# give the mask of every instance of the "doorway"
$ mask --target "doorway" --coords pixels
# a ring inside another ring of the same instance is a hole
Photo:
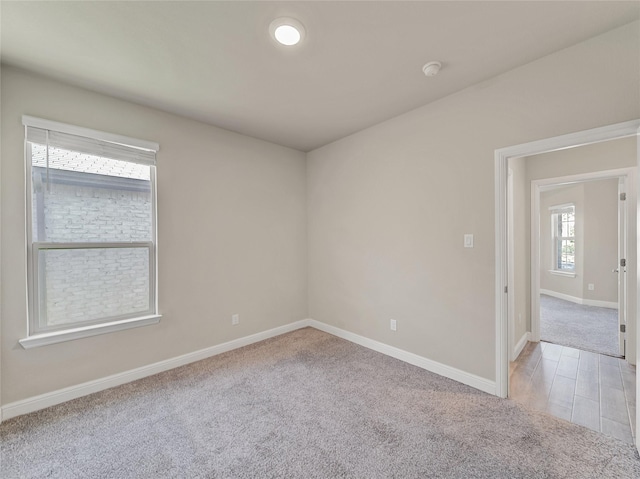
[[[624,322],[624,308],[618,308],[619,294],[623,295],[624,270],[613,272],[619,259],[625,257],[627,183],[634,185],[635,167],[533,180],[530,188],[526,181],[520,181],[520,186],[531,199],[530,236],[515,237],[512,231],[519,229],[510,225],[510,265],[516,241],[531,240],[531,268],[532,299],[540,316],[531,316],[531,322],[539,333],[539,338],[530,334],[521,351],[514,351],[510,369],[509,398],[527,406],[633,444],[635,433],[635,368],[619,357],[619,321]],[[599,144],[597,148],[575,148],[573,155],[601,154],[604,149],[612,153],[619,151],[613,145]],[[513,202],[518,196],[512,185],[509,189],[509,209],[514,211]],[[631,164],[636,158],[631,144],[625,151]],[[509,316],[523,308],[514,307],[509,301]],[[512,161],[512,176],[516,176],[519,165]],[[561,152],[553,157],[561,162],[566,157]],[[509,218],[525,215],[523,211],[515,211]],[[628,199],[632,202],[636,192],[631,188]],[[535,156],[522,161],[535,163]],[[540,174],[543,169],[528,168]]]
[[[514,351],[513,347],[523,349],[530,340],[539,339],[539,329],[535,331],[533,322],[526,318],[522,322],[527,326],[521,338],[514,330],[518,321],[517,315],[510,318],[508,305],[515,291],[509,288],[509,265],[508,232],[509,225],[507,208],[508,186],[508,159],[535,155],[624,138],[633,138],[635,146],[640,127],[640,119],[628,122],[622,123],[501,149],[495,151],[496,205],[496,283],[495,287],[496,311],[496,394],[502,397],[507,397],[509,390],[509,359]],[[637,287],[636,278],[637,264],[635,249],[637,239],[634,214],[630,214],[628,228],[626,233],[627,243],[632,250],[626,260],[629,297],[624,299],[627,306],[627,313],[633,313],[632,321],[627,324],[627,358],[635,362],[638,335],[635,326]],[[533,309],[539,307],[532,290],[535,286],[530,284],[531,317],[535,316]],[[564,362],[569,363],[575,353],[569,350]],[[532,245],[528,245],[533,256],[536,252]],[[549,354],[555,354],[553,350],[557,348],[552,347]],[[632,376],[636,378],[637,373],[634,369]],[[634,209],[637,201],[633,200]]]
[[[627,296],[626,266],[627,250],[627,190],[630,189],[629,202],[635,195],[634,180],[636,171],[632,168],[533,181],[531,189],[532,199],[531,237],[532,245],[531,271],[532,295],[531,340],[539,340],[605,355],[624,358],[626,350]]]

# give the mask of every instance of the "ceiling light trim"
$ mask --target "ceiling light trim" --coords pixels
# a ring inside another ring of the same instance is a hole
[[[271,22],[269,29],[270,35],[277,45],[285,47],[294,47],[301,44],[304,40],[306,35],[306,30],[303,24],[299,21],[290,17],[279,17]],[[291,27],[293,30],[285,31],[279,31],[279,27]],[[293,31],[294,30],[299,36],[297,40]]]

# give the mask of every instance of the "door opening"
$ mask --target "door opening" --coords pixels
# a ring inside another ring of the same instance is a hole
[[[627,122],[621,123],[500,149],[495,151],[495,203],[496,221],[495,225],[496,243],[496,274],[495,293],[496,315],[496,395],[504,398],[508,395],[510,343],[509,338],[513,327],[510,322],[514,315],[509,315],[509,294],[514,291],[508,287],[509,280],[508,217],[507,201],[508,195],[508,159],[529,156],[617,139],[633,137],[634,144],[637,150],[637,138],[640,133],[640,119]],[[627,296],[624,300],[628,321],[626,325],[626,355],[629,360],[635,362],[636,358],[636,345],[638,341],[638,330],[635,326],[635,318],[638,312],[637,298],[638,290],[636,279],[637,264],[636,247],[637,240],[635,216],[632,211],[627,211],[629,220],[626,233],[628,252],[626,263]],[[630,200],[629,192],[627,192],[628,205],[632,203],[635,212],[638,199]],[[529,334],[532,338],[536,333],[529,323]],[[626,185],[635,189],[635,178]],[[636,154],[636,167],[640,162],[640,155]],[[640,424],[640,417],[636,417],[636,424]],[[531,254],[537,253],[531,248]]]
[[[531,186],[531,316],[530,341],[543,341],[616,357],[625,357],[627,314],[627,267],[618,265],[627,263],[627,183],[633,183],[635,176],[634,168],[627,168],[532,181]],[[635,196],[633,187],[628,200]]]

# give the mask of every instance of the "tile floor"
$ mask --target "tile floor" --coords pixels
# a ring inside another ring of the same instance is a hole
[[[635,436],[636,392],[635,367],[620,359],[545,342],[535,343],[529,342],[516,361],[510,364],[510,398],[555,416],[617,438],[632,444]]]

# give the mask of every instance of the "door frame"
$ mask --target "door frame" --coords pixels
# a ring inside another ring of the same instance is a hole
[[[535,180],[531,182],[531,243],[530,262],[531,284],[531,325],[530,340],[534,342],[540,341],[540,226],[540,193],[546,187],[563,184],[575,184],[592,181],[611,179],[624,179],[628,202],[636,202],[636,175],[637,167],[632,167],[612,170],[606,170],[587,173]],[[626,228],[629,222],[628,211],[625,210],[625,215],[619,215],[618,236],[617,243],[619,246],[621,239],[626,246],[633,240],[631,228]],[[621,315],[626,318],[624,312],[628,310],[628,295],[626,290],[627,282],[623,281],[623,296],[618,295],[619,298],[624,298],[622,303],[619,302],[619,323]],[[619,259],[623,257],[628,258],[628,250],[623,252],[618,250]],[[625,345],[621,342],[620,349]],[[634,268],[629,272],[633,274]]]
[[[506,398],[508,394],[509,353],[508,328],[508,300],[507,287],[508,283],[507,196],[508,159],[539,154],[616,139],[640,135],[640,119],[616,124],[512,146],[494,150],[495,200],[495,307],[496,311],[495,322],[495,373],[496,395],[500,397]],[[640,414],[636,420],[640,426]],[[640,165],[640,150],[637,157]],[[640,327],[636,331],[637,339]]]

